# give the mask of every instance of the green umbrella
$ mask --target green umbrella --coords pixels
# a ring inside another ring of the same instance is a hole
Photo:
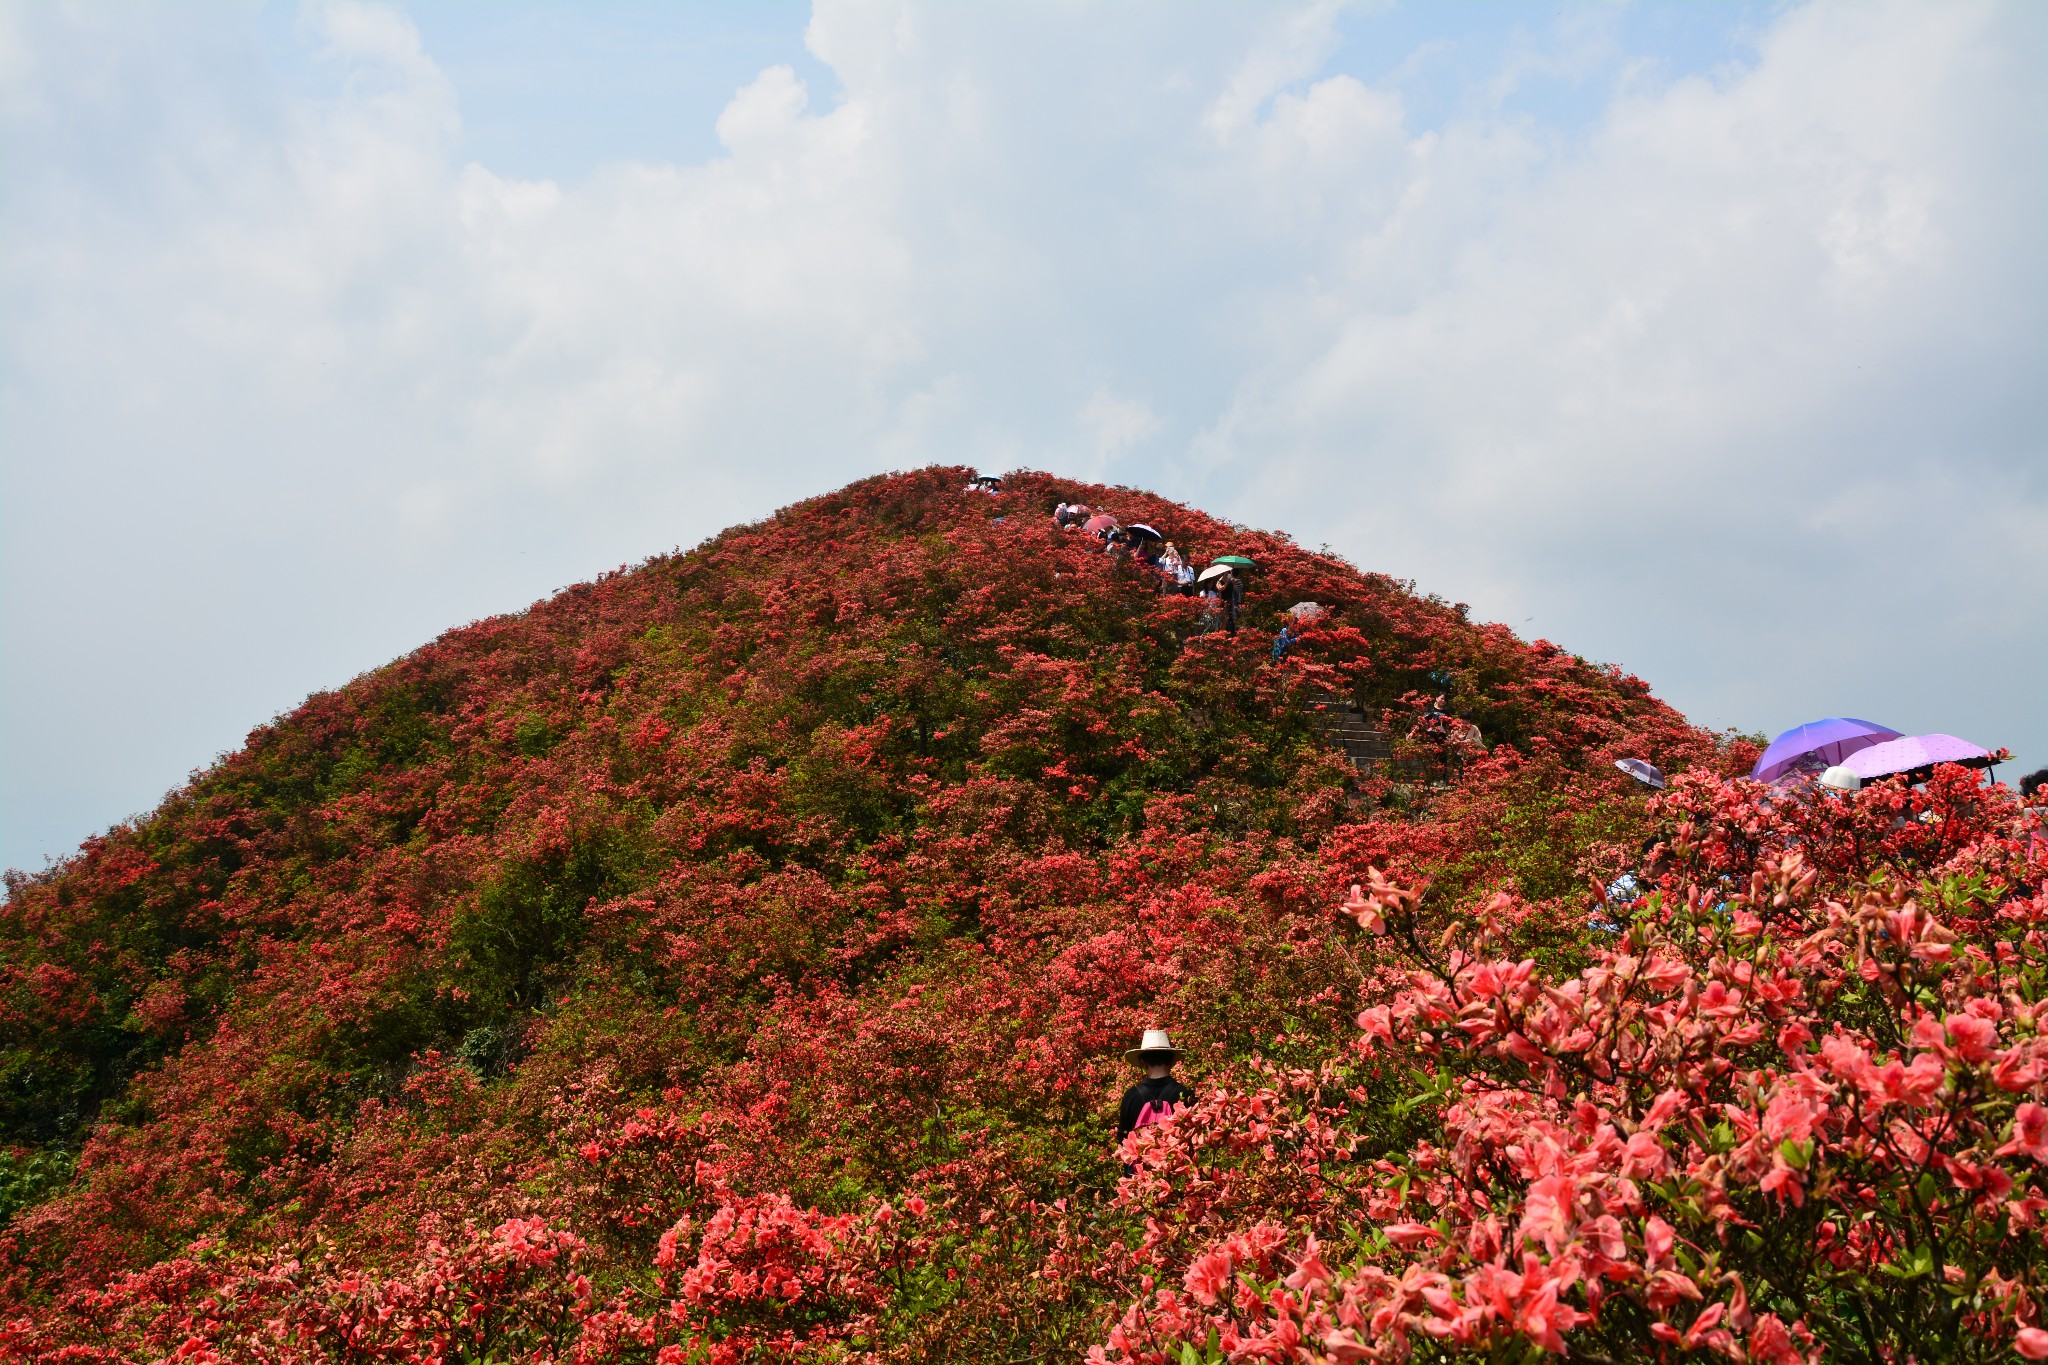
[[[1258,567],[1254,561],[1246,557],[1235,555],[1217,556],[1211,563],[1238,567],[1249,570]]]

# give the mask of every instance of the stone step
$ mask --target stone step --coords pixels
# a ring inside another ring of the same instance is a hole
[[[1388,762],[1392,756],[1391,740],[1387,733],[1371,725],[1347,698],[1332,696],[1311,697],[1304,708],[1304,714],[1311,727],[1325,743],[1342,750],[1353,766],[1362,772],[1370,771]]]

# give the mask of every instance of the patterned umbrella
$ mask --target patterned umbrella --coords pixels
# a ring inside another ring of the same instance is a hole
[[[1615,766],[1643,784],[1657,790],[1664,790],[1667,786],[1666,779],[1660,769],[1644,760],[1635,758],[1616,760]]]
[[[1972,766],[1983,766],[1991,762],[1988,751],[1953,736],[1938,733],[1896,739],[1861,749],[1843,760],[1842,765],[1866,781],[1895,773],[1908,772],[1946,761]]]

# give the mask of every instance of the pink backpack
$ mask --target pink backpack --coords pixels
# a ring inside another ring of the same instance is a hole
[[[1176,1105],[1166,1101],[1154,1102],[1148,1101],[1142,1107],[1135,1121],[1134,1129],[1162,1122],[1173,1116],[1176,1110]]]

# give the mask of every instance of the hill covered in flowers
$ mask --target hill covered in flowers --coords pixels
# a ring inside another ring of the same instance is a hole
[[[2040,1310],[2048,1047],[2039,1040],[2048,854],[2039,812],[1960,770],[1839,800],[1788,799],[1742,781],[1755,747],[1692,728],[1640,683],[1333,559],[1141,493],[1018,474],[998,496],[961,492],[965,470],[875,478],[441,639],[252,733],[243,749],[44,876],[9,878],[0,960],[0,1357],[44,1361],[1356,1360],[1461,1358],[1962,1360],[2048,1357]],[[1240,633],[1196,633],[1196,604],[1047,514],[1075,498],[1157,526],[1191,555],[1256,559]],[[1365,774],[1324,741],[1317,708],[1347,699],[1392,730],[1444,684],[1493,747],[1461,765],[1422,749]],[[1171,1028],[1199,1103],[1117,1147],[1124,1050],[1149,1025]],[[1280,660],[1268,648],[1282,609],[1306,599],[1330,608]],[[1611,765],[1628,755],[1681,775],[1654,799]]]

